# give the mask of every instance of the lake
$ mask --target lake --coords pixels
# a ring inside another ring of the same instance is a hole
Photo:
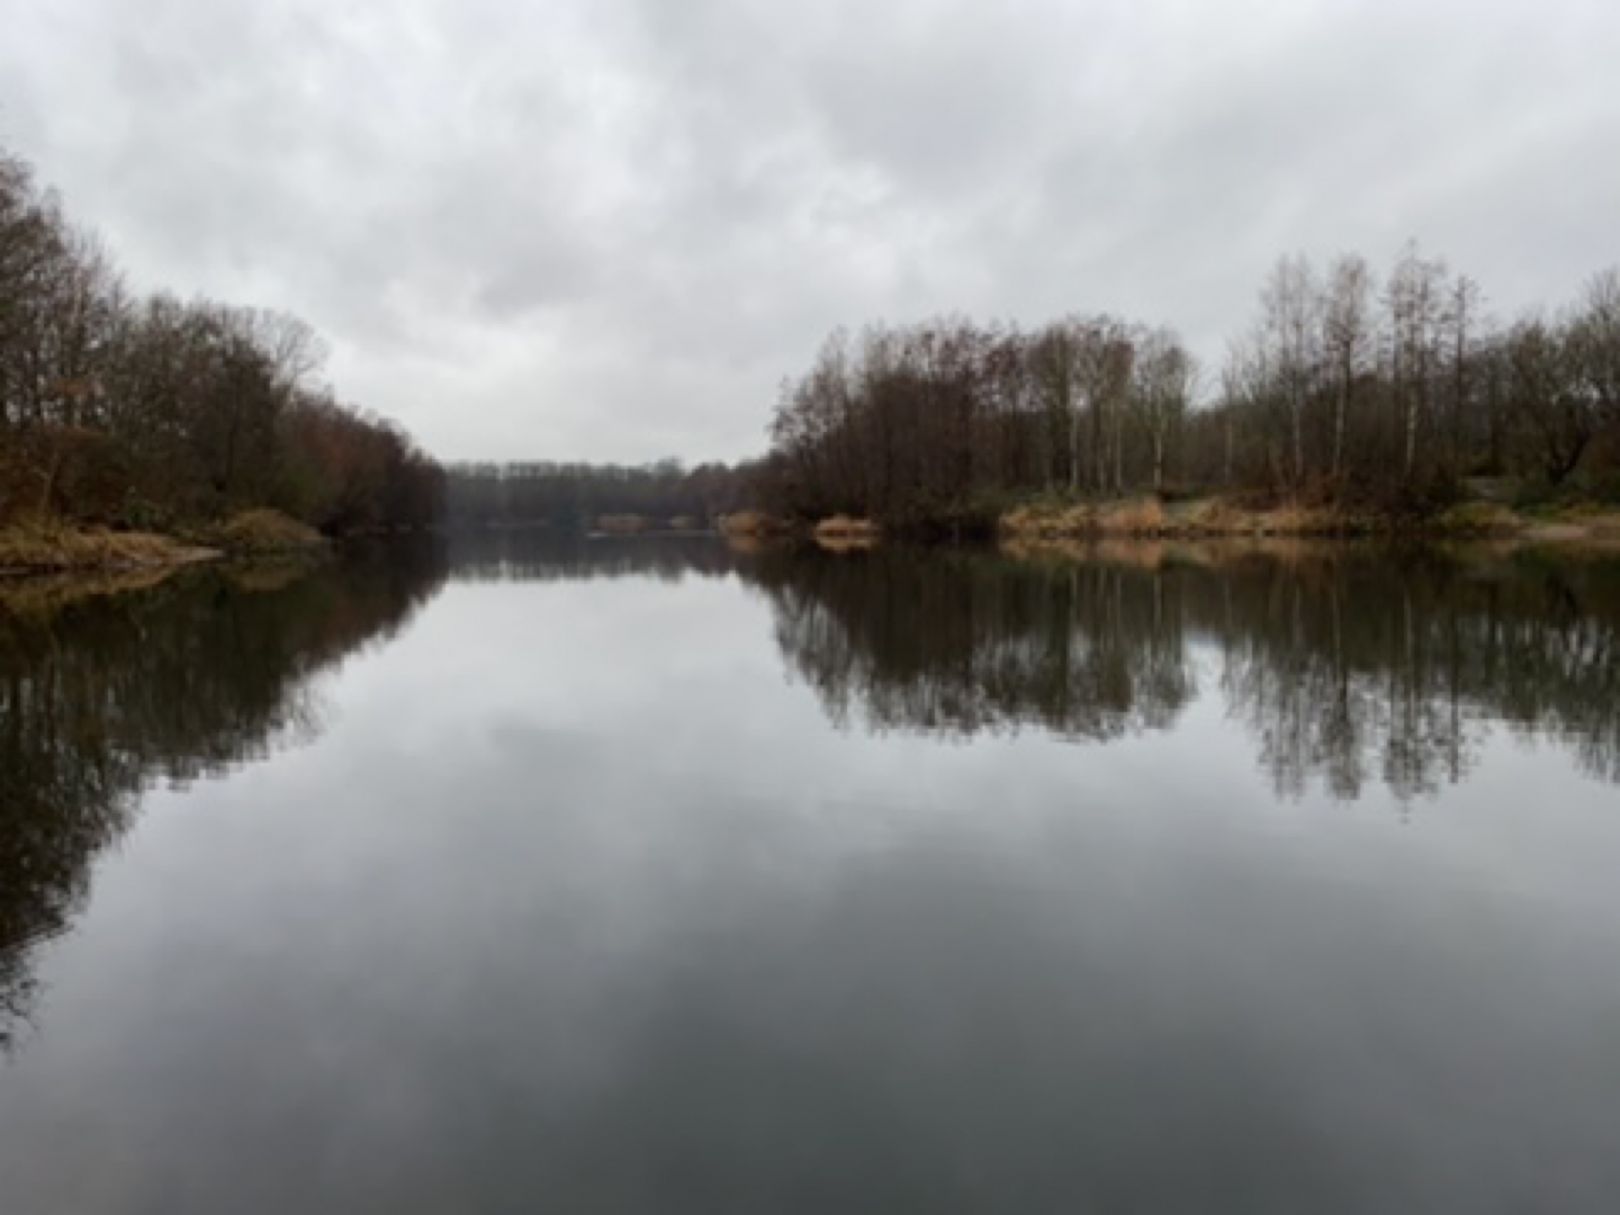
[[[1620,1208],[1620,558],[1598,555],[1312,546],[1102,547],[1083,553],[738,551],[709,538],[577,539],[515,534],[363,553],[317,572],[198,570],[122,596],[73,601],[43,590],[0,612],[0,1209],[10,1215],[343,1212],[1611,1212]]]

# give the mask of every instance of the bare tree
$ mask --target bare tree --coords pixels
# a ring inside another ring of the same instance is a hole
[[[1166,451],[1172,436],[1179,430],[1190,403],[1195,375],[1195,363],[1172,331],[1163,328],[1149,332],[1143,339],[1137,351],[1132,399],[1149,445],[1152,487],[1156,493],[1164,489]]]
[[[1466,431],[1470,415],[1470,397],[1476,361],[1474,347],[1482,294],[1477,283],[1467,275],[1459,275],[1452,284],[1448,302],[1442,319],[1445,330],[1448,361],[1447,455],[1452,471],[1460,471],[1469,445]]]
[[[1320,280],[1303,256],[1283,257],[1265,281],[1256,322],[1229,350],[1216,404],[1193,412],[1194,365],[1171,333],[1106,316],[1069,316],[1030,333],[951,318],[897,329],[873,327],[856,350],[822,356],[806,376],[787,385],[774,425],[775,457],[766,465],[776,504],[797,515],[853,509],[902,522],[959,517],[964,505],[1043,488],[1114,496],[1187,476],[1203,484],[1297,494],[1318,486],[1389,509],[1423,509],[1445,500],[1448,480],[1474,466],[1512,469],[1562,484],[1575,472],[1596,438],[1620,420],[1620,271],[1598,276],[1575,309],[1550,322],[1525,321],[1504,336],[1482,314],[1478,285],[1408,246],[1386,280],[1379,313],[1371,268],[1359,255],[1340,256]]]
[[[1583,393],[1568,336],[1542,320],[1528,320],[1516,325],[1506,340],[1511,376],[1511,400],[1533,447],[1539,453],[1541,470],[1551,485],[1561,485],[1576,468],[1597,432],[1597,419]]]
[[[1594,409],[1598,426],[1620,426],[1620,266],[1604,271],[1593,277],[1587,285],[1577,312],[1570,324],[1572,351],[1582,388]]]
[[[1401,461],[1404,477],[1410,482],[1415,472],[1419,436],[1431,413],[1434,370],[1439,361],[1440,325],[1444,297],[1445,263],[1421,257],[1415,244],[1409,244],[1393,271],[1385,293],[1390,325],[1393,394],[1401,421],[1403,439]]]
[[[1324,352],[1332,380],[1333,404],[1330,474],[1336,480],[1342,476],[1344,470],[1347,423],[1357,380],[1365,371],[1371,354],[1372,338],[1371,300],[1372,276],[1366,261],[1358,255],[1350,254],[1337,259],[1330,271],[1322,313]]]
[[[1290,441],[1292,483],[1297,487],[1305,481],[1307,469],[1305,434],[1305,414],[1316,385],[1320,362],[1318,343],[1320,298],[1309,261],[1302,255],[1281,258],[1272,270],[1262,295],[1262,329],[1279,398],[1286,412]]]

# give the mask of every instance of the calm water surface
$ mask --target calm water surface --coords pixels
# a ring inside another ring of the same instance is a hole
[[[10,1215],[343,1212],[1614,1212],[1620,1204],[1620,561],[1498,553],[1099,550],[1084,561],[1014,560],[988,553],[742,554],[708,541],[497,540],[377,555],[310,575],[200,573],[112,600],[0,607],[0,1209]]]

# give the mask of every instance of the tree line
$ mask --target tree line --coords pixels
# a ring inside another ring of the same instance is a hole
[[[773,418],[771,454],[755,479],[762,500],[778,512],[807,518],[847,512],[895,523],[990,520],[1010,499],[1035,494],[1109,496],[1220,491],[1420,510],[1453,500],[1467,477],[1512,478],[1527,493],[1620,490],[1620,269],[1594,276],[1576,303],[1553,316],[1530,315],[1504,327],[1488,317],[1479,285],[1410,245],[1381,280],[1361,256],[1345,255],[1320,272],[1303,255],[1280,259],[1262,289],[1256,317],[1215,376],[1202,368],[1174,331],[1106,315],[1072,315],[1033,330],[954,317],[831,334],[807,373],[785,383]]]
[[[591,528],[602,520],[618,516],[700,528],[711,527],[720,516],[748,506],[753,495],[751,468],[712,463],[689,469],[673,459],[641,466],[544,462],[478,463],[451,464],[447,470],[446,517],[451,526],[460,528],[544,524],[555,526]]]
[[[153,527],[220,516],[249,507],[274,507],[330,533],[422,526],[436,518],[443,492],[443,472],[395,424],[341,402],[318,377],[324,358],[323,344],[308,324],[285,314],[160,294],[142,297],[130,291],[97,237],[69,223],[55,194],[38,186],[28,165],[0,151],[0,522],[32,513],[116,526]]]

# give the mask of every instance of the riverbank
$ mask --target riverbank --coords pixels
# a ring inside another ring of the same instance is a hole
[[[37,519],[0,527],[0,578],[13,579],[54,576],[126,574],[168,569],[236,557],[251,558],[316,554],[330,543],[316,531],[273,511],[249,511],[223,521],[180,530],[175,534],[79,527],[59,520]]]
[[[1260,538],[1513,539],[1542,543],[1620,544],[1620,507],[1576,503],[1521,513],[1499,503],[1475,500],[1430,513],[1393,513],[1332,506],[1283,503],[1261,508],[1214,496],[1171,502],[1145,495],[1137,498],[1097,501],[1056,499],[1025,502],[986,519],[973,533],[1015,544],[1069,543],[1099,540],[1180,540]],[[887,529],[871,520],[840,515],[813,522],[785,519],[750,510],[721,520],[721,531],[734,538],[812,540],[826,547],[868,547],[887,534],[908,539],[955,537],[962,528],[940,526]]]
[[[1433,513],[1405,514],[1284,503],[1266,508],[1247,507],[1222,498],[1193,499],[1172,503],[1148,497],[1115,501],[1028,504],[1004,513],[997,522],[1001,538],[1027,542],[1075,540],[1102,537],[1156,539],[1248,538],[1512,538],[1550,542],[1573,541],[1620,542],[1620,511],[1595,507],[1571,507],[1524,515],[1496,502],[1470,501]]]
[[[155,570],[220,559],[226,554],[217,549],[183,542],[167,535],[141,532],[115,532],[98,529],[79,529],[56,523],[32,523],[0,529],[0,577],[52,576],[75,573],[102,574]]]

